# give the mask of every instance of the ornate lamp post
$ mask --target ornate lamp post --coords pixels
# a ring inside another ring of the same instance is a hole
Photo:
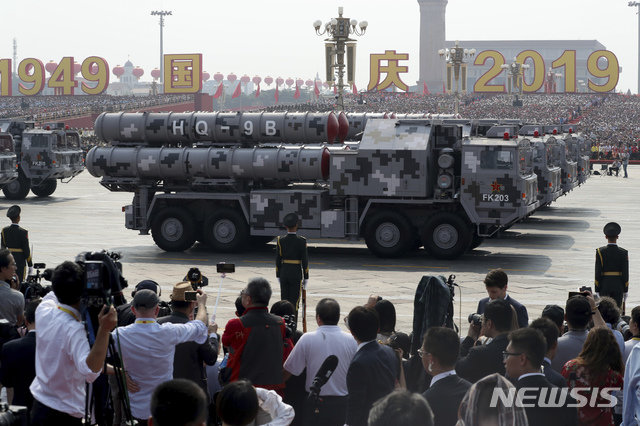
[[[346,52],[348,55],[347,61],[348,73],[352,79],[355,74],[355,40],[348,37],[352,35],[361,36],[365,34],[368,25],[367,21],[362,21],[358,24],[357,20],[343,17],[343,7],[338,7],[338,18],[333,18],[323,26],[321,20],[316,20],[313,24],[317,35],[321,36],[326,34],[329,38],[325,39],[325,49],[327,64],[327,82],[335,82],[335,77],[337,74],[338,106],[340,110],[344,110],[343,90],[346,87],[344,83],[345,65],[344,57]],[[345,51],[349,48],[349,52]]]
[[[511,64],[505,64],[501,65],[501,68],[506,69],[509,78],[511,82],[510,93],[515,93],[515,96],[522,94],[523,88],[524,70],[529,68],[529,65],[516,62],[517,61],[515,57]]]
[[[455,85],[455,113],[459,114],[460,92],[460,72],[466,62],[463,60],[475,56],[476,50],[474,49],[466,49],[460,46],[457,40],[454,47],[450,49],[447,48],[441,49],[438,52],[441,58],[445,60],[448,66],[452,68]]]

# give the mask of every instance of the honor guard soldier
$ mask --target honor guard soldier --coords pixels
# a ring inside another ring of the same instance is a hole
[[[24,277],[26,265],[28,264],[29,268],[29,275],[32,271],[32,262],[29,245],[28,235],[28,231],[19,226],[21,208],[17,205],[12,205],[7,211],[7,216],[12,222],[12,224],[2,229],[1,234],[1,247],[9,249],[15,260],[17,267],[17,274],[21,283]]]
[[[629,268],[628,251],[622,248],[617,245],[617,240],[621,230],[620,225],[614,222],[610,222],[605,225],[603,231],[608,241],[607,245],[597,249],[595,263],[595,292],[602,296],[608,296],[612,297],[624,312],[623,300],[626,301],[628,290]]]
[[[305,290],[309,274],[307,248],[306,238],[296,235],[298,224],[298,216],[294,213],[289,213],[283,218],[283,223],[287,230],[287,235],[277,237],[276,276],[280,283],[281,295],[281,299],[290,301],[295,307],[297,315],[301,291],[301,287]]]

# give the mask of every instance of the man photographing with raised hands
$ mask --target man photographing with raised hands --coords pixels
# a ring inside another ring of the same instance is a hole
[[[86,331],[81,319],[80,308],[84,289],[82,268],[74,262],[66,261],[55,268],[52,277],[52,291],[45,296],[36,311],[37,344],[36,349],[36,377],[30,387],[34,400],[30,424],[34,426],[63,425],[81,425],[85,411],[86,383],[92,383],[100,374],[104,365],[109,341],[109,334],[117,325],[117,316],[114,307],[103,308],[98,317],[99,326],[95,338],[94,346],[90,348]]]

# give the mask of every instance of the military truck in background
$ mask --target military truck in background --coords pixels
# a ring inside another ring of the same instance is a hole
[[[26,197],[30,190],[38,197],[46,197],[54,193],[57,186],[57,179],[71,179],[84,170],[84,158],[80,143],[80,136],[78,132],[70,129],[62,123],[53,123],[37,129],[33,122],[7,119],[1,119],[0,124],[0,135],[11,137],[15,145],[15,152],[18,166],[16,179],[10,181],[3,186],[2,190],[6,198],[18,200]]]
[[[18,176],[17,155],[16,157],[13,138],[10,134],[4,134],[0,133],[0,188],[1,188],[10,182],[15,180]]]
[[[525,152],[531,152],[530,144],[506,133],[502,139],[463,137],[462,125],[427,119],[368,119],[360,143],[328,145],[333,113],[180,113],[104,113],[96,121],[96,135],[112,146],[92,148],[87,155],[87,169],[107,190],[133,192],[133,202],[123,208],[126,227],[147,235],[150,231],[156,244],[165,251],[188,250],[198,239],[218,251],[237,251],[249,243],[266,242],[282,232],[282,220],[287,213],[296,212],[300,218],[300,233],[308,237],[364,239],[369,249],[379,257],[396,257],[422,245],[434,258],[449,259],[458,257],[484,237],[490,236],[529,215],[539,206],[537,178]],[[291,131],[299,132],[294,138],[286,135]]]

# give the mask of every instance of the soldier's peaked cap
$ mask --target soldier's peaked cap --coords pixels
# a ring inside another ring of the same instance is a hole
[[[20,215],[21,211],[21,208],[17,205],[12,205],[7,211],[6,216],[12,220],[16,218]]]
[[[283,222],[284,226],[289,227],[295,227],[298,223],[298,217],[296,213],[289,213],[284,217]]]
[[[604,226],[603,231],[606,237],[614,237],[618,236],[621,232],[621,228],[619,224],[615,222],[609,222]]]

